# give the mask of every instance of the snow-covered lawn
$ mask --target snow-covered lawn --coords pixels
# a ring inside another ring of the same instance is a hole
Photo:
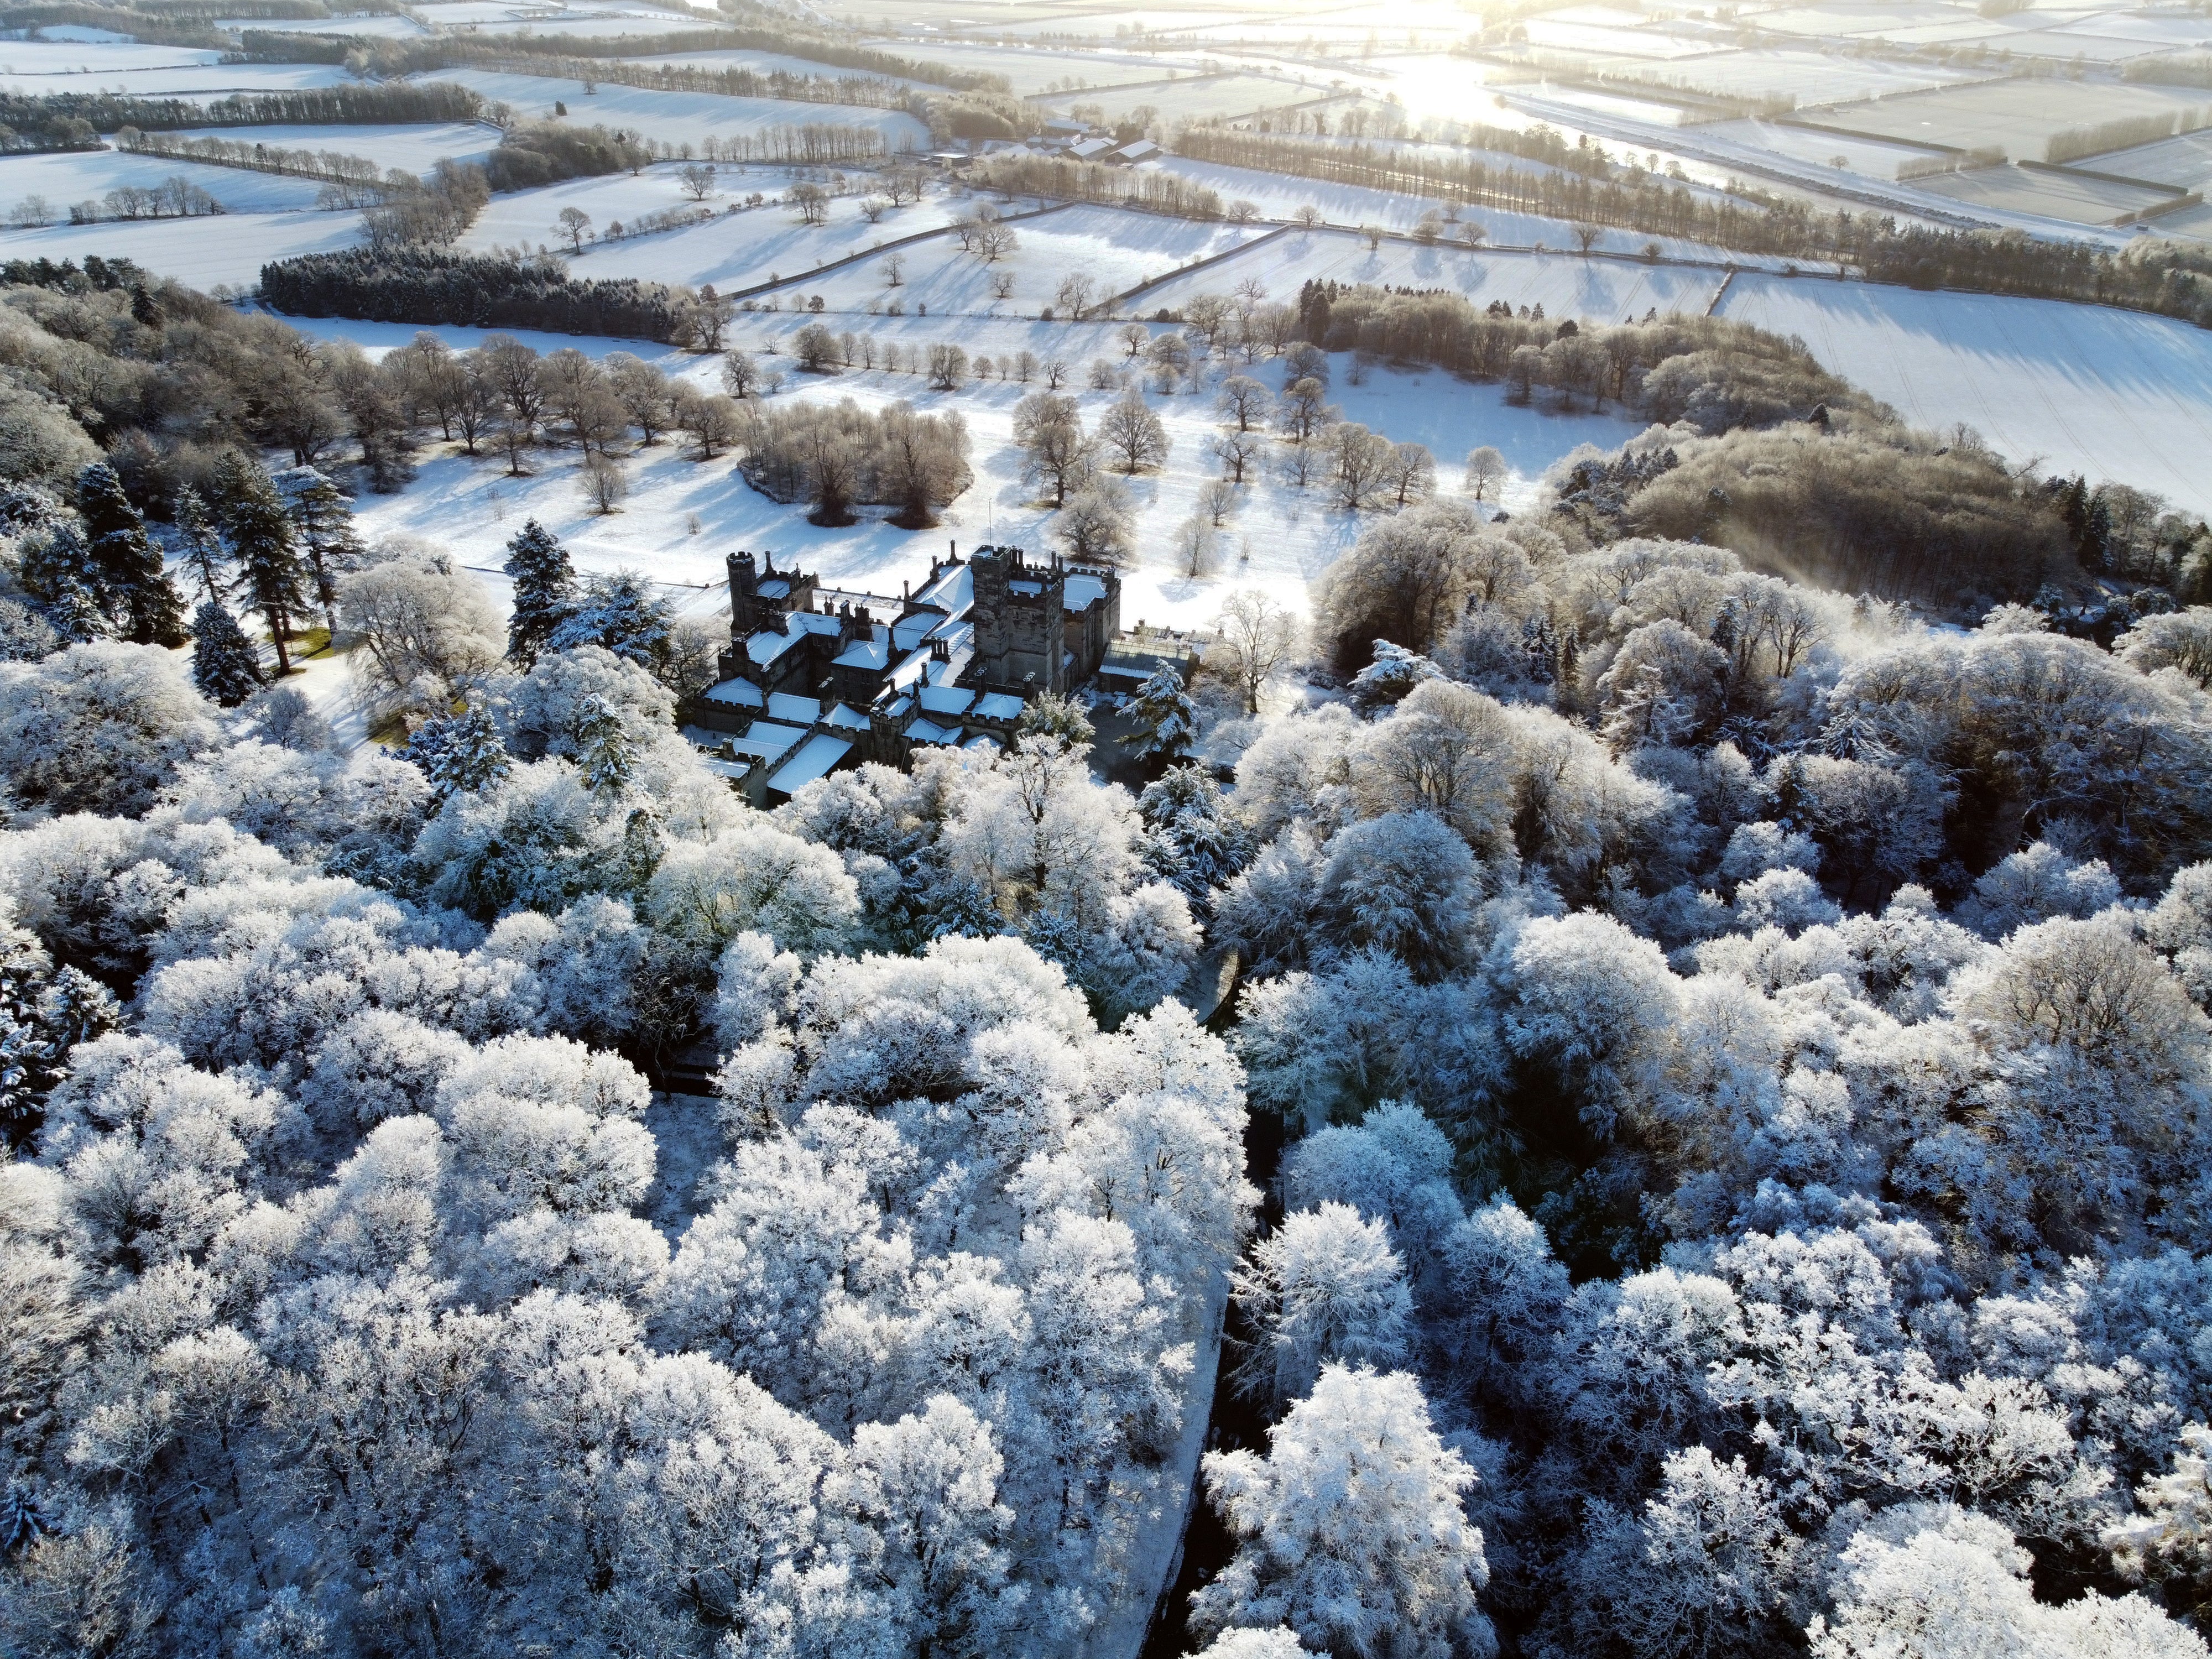
[[[0,156],[0,214],[34,195],[45,198],[55,216],[66,218],[68,207],[87,200],[100,201],[109,191],[121,187],[152,188],[178,176],[208,191],[234,214],[280,212],[313,207],[321,185],[313,180],[198,163],[155,155],[100,150]]]
[[[118,71],[139,71],[183,65],[204,65],[218,64],[222,54],[217,50],[143,44],[122,40],[93,41],[66,40],[11,40],[0,42],[0,73],[25,76]]]
[[[473,89],[489,100],[505,103],[526,119],[552,117],[556,102],[567,104],[572,123],[634,131],[647,137],[673,144],[700,144],[708,137],[750,137],[778,129],[821,125],[874,129],[891,150],[927,149],[929,137],[924,124],[901,112],[858,106],[642,88],[599,82],[588,95],[579,81],[473,70],[429,72],[415,78],[454,83]]]
[[[2159,491],[2192,513],[2212,513],[2212,479],[2204,465],[2212,449],[2212,335],[2184,323],[2135,313],[2057,301],[1942,293],[1818,280],[1739,276],[1721,304],[1722,314],[1806,341],[1825,365],[1893,404],[1916,425],[1939,429],[1965,421],[2016,464],[2041,455],[2046,466]]]
[[[516,480],[489,451],[478,461],[442,453],[426,456],[419,477],[398,496],[362,496],[357,505],[368,535],[408,534],[445,544],[479,574],[496,571],[507,541],[533,515],[561,537],[584,569],[634,567],[667,584],[682,608],[708,613],[723,605],[724,557],[735,549],[771,550],[836,580],[891,591],[951,543],[1006,542],[1043,551],[1051,511],[1021,479],[1021,457],[1012,443],[1012,410],[1029,387],[1009,380],[933,393],[918,374],[851,371],[830,376],[796,376],[781,398],[850,399],[869,408],[901,398],[926,411],[957,410],[969,426],[975,482],[932,532],[906,532],[873,517],[848,528],[821,529],[805,523],[803,507],[780,505],[750,490],[727,457],[696,463],[672,442],[641,451],[628,463],[632,491],[621,513],[599,517],[578,495],[574,451],[540,451],[532,477]],[[1222,529],[1215,573],[1194,580],[1177,565],[1173,535],[1218,470],[1206,449],[1218,426],[1210,386],[1203,394],[1146,395],[1172,442],[1166,468],[1127,480],[1135,503],[1139,562],[1124,575],[1123,623],[1206,624],[1230,592],[1257,586],[1303,612],[1309,583],[1379,517],[1341,512],[1319,481],[1302,492],[1273,473],[1246,488]],[[1347,416],[1397,440],[1425,442],[1438,458],[1441,486],[1455,490],[1465,453],[1481,443],[1500,447],[1515,471],[1504,502],[1514,508],[1529,499],[1545,467],[1583,441],[1616,446],[1638,427],[1613,415],[1562,415],[1506,404],[1502,386],[1465,384],[1439,372],[1374,372],[1364,386],[1348,385],[1349,360],[1337,359],[1332,397]],[[970,349],[1001,356],[1021,346],[1067,358],[1079,371],[1071,391],[1091,426],[1114,394],[1079,389],[1091,358],[1122,356],[1110,327],[963,321],[954,335]],[[549,337],[532,343],[574,345],[594,354],[625,349],[712,386],[720,359],[655,354],[648,344]],[[307,321],[301,326],[380,349],[405,343],[412,329]],[[742,316],[735,343],[758,349],[799,324]],[[927,319],[887,319],[876,331],[916,345],[943,337]],[[440,330],[456,348],[475,343],[480,331]],[[1272,386],[1280,380],[1280,366],[1261,364],[1256,373]]]
[[[961,248],[952,234],[901,250],[904,263],[902,285],[890,287],[880,260],[865,260],[797,286],[835,311],[882,311],[895,301],[913,313],[924,305],[933,316],[957,313],[1034,315],[1053,302],[1062,280],[1079,272],[1092,278],[1095,297],[1127,290],[1140,283],[1170,276],[1179,268],[1258,240],[1269,228],[1202,223],[1087,204],[1014,224],[1018,244],[1013,252],[994,264]],[[997,299],[994,283],[1010,274],[1015,283],[1010,298]]]
[[[212,128],[179,136],[264,143],[273,148],[328,150],[368,157],[385,168],[399,167],[416,174],[427,174],[439,160],[480,161],[498,143],[500,134],[488,124],[454,122],[383,125],[279,125]]]
[[[1721,274],[1711,270],[1608,258],[1583,258],[1577,255],[1484,252],[1387,240],[1371,252],[1364,238],[1345,232],[1292,230],[1236,258],[1146,291],[1139,302],[1143,311],[1181,307],[1202,292],[1228,295],[1243,280],[1256,279],[1277,299],[1291,299],[1305,280],[1335,280],[1340,283],[1449,289],[1481,307],[1500,299],[1518,307],[1541,304],[1549,318],[1571,317],[1609,324],[1641,318],[1650,309],[1703,314],[1721,283]]]

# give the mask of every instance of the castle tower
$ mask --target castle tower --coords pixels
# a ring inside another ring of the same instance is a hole
[[[759,629],[757,577],[754,558],[749,551],[738,551],[726,556],[731,619],[731,639],[741,642]]]
[[[1009,609],[1009,562],[1005,553],[998,548],[979,547],[971,556],[973,598],[972,604],[976,655],[986,665],[986,673],[994,678],[1006,678],[1007,660],[1013,643]]]

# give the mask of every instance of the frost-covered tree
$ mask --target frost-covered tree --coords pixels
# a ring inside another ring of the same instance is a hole
[[[533,518],[507,543],[507,557],[502,568],[514,580],[514,607],[508,631],[507,656],[526,671],[553,630],[568,616],[574,601],[574,573],[566,549]]]
[[[341,578],[362,567],[368,555],[355,525],[351,504],[332,480],[312,466],[300,466],[274,476],[271,481],[283,495],[296,532],[299,549],[311,577],[316,603],[323,608],[327,623],[335,630]]]
[[[83,525],[92,565],[118,634],[135,643],[175,647],[185,639],[183,603],[164,571],[162,556],[147,532],[143,517],[131,501],[113,470],[104,463],[94,463],[78,474],[76,483],[76,505]]]
[[[1246,1267],[1234,1280],[1240,1303],[1259,1335],[1248,1363],[1249,1382],[1282,1401],[1300,1397],[1312,1389],[1324,1364],[1390,1365],[1404,1358],[1413,1307],[1399,1259],[1382,1225],[1346,1204],[1325,1201],[1317,1209],[1297,1211],[1285,1217],[1280,1229],[1253,1246]]]
[[[100,640],[72,647],[36,663],[0,663],[0,768],[17,800],[60,811],[136,813],[145,810],[178,764],[219,740],[212,708],[192,685],[180,660],[159,647]]]
[[[289,675],[289,635],[301,610],[312,603],[307,571],[300,554],[296,531],[283,497],[260,465],[249,458],[230,457],[219,471],[218,481],[224,532],[239,573],[239,597],[264,620],[276,651],[278,678]]]
[[[337,585],[338,617],[355,645],[349,659],[355,682],[364,703],[378,714],[411,710],[428,714],[443,714],[495,668],[502,655],[497,613],[482,583],[441,553],[391,558],[348,575]]]
[[[1185,690],[1182,677],[1172,664],[1163,663],[1133,692],[1121,701],[1121,708],[1133,727],[1133,741],[1127,746],[1141,759],[1176,760],[1188,751],[1198,738],[1196,713]]]
[[[1311,1395],[1294,1405],[1272,1431],[1267,1456],[1241,1451],[1208,1453],[1204,1465],[1209,1495],[1239,1543],[1231,1564],[1194,1597],[1193,1623],[1205,1634],[1230,1626],[1283,1625],[1316,1651],[1340,1656],[1446,1656],[1495,1652],[1496,1638],[1475,1598],[1489,1576],[1480,1534],[1466,1519],[1462,1497],[1474,1484],[1473,1471],[1436,1434],[1419,1386],[1411,1376],[1331,1365],[1322,1370]]]

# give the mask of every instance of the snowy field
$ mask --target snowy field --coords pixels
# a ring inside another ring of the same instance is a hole
[[[1518,307],[1541,304],[1547,317],[1614,323],[1643,317],[1648,310],[1703,314],[1720,284],[1721,274],[1709,270],[1575,255],[1496,252],[1388,240],[1371,252],[1363,239],[1347,233],[1291,231],[1241,256],[1148,291],[1140,298],[1144,309],[1181,307],[1200,293],[1228,294],[1246,279],[1257,279],[1274,298],[1291,299],[1306,279],[1454,291],[1480,307],[1501,299]]]
[[[1802,105],[1869,98],[1942,86],[1961,78],[1961,72],[1925,64],[1898,65],[1865,58],[1837,57],[1817,52],[1780,49],[1717,52],[1686,61],[1653,64],[1638,61],[1604,65],[1614,73],[1638,75],[1652,84],[1729,96],[1791,95]]]
[[[802,285],[809,297],[817,294],[832,310],[867,312],[884,309],[895,299],[912,313],[925,304],[932,313],[996,313],[1033,315],[1053,301],[1061,282],[1072,274],[1089,275],[1099,298],[1170,275],[1180,267],[1238,247],[1265,234],[1266,228],[1200,223],[1100,206],[1078,205],[1013,224],[1018,246],[994,265],[961,248],[951,234],[900,250],[904,260],[902,285],[890,288],[880,260],[863,260]],[[995,297],[994,282],[1006,274],[1013,276],[1013,291],[1006,300]],[[1143,298],[1147,311],[1153,307],[1149,293]]]
[[[1159,57],[1109,51],[1093,52],[1056,52],[1048,49],[947,40],[924,42],[890,40],[881,42],[884,49],[957,69],[976,70],[1005,76],[1015,94],[1024,96],[1059,89],[1069,81],[1085,86],[1109,86],[1162,76],[1173,64]]]
[[[219,63],[222,53],[216,50],[144,44],[118,40],[88,42],[75,40],[11,40],[0,42],[0,73],[26,76],[135,72]]]
[[[720,166],[715,191],[696,204],[679,185],[676,168],[663,165],[638,175],[576,180],[495,198],[468,236],[466,246],[481,248],[562,244],[556,222],[562,210],[573,206],[590,216],[595,233],[618,221],[668,210],[704,205],[719,216],[708,223],[599,245],[589,245],[571,264],[578,276],[624,277],[733,289],[796,275],[884,242],[943,227],[975,204],[938,195],[884,214],[879,224],[870,224],[859,210],[857,196],[832,198],[826,225],[807,227],[779,199],[804,170]],[[769,198],[768,204],[728,213],[731,204],[756,191]]]
[[[236,213],[214,217],[0,230],[0,259],[83,259],[87,255],[129,258],[147,269],[204,291],[220,285],[254,286],[264,262],[352,246],[361,239],[361,216],[356,212]],[[265,175],[210,169],[228,176],[262,179]]]
[[[33,195],[46,199],[53,217],[66,219],[69,206],[87,200],[99,201],[110,190],[128,186],[148,189],[179,176],[211,194],[234,214],[279,212],[312,208],[321,186],[317,181],[150,155],[104,150],[0,156],[0,217]]]
[[[2017,80],[1984,83],[1873,101],[1826,112],[1822,122],[1871,137],[1967,149],[1996,147],[2014,159],[2042,160],[2045,140],[2063,131],[2124,118],[2195,110],[2208,101],[2202,90],[2139,84],[2100,84],[2041,80]]]
[[[385,168],[399,167],[417,174],[427,174],[440,160],[480,161],[495,147],[501,136],[496,129],[485,123],[454,122],[391,125],[280,125],[213,128],[178,135],[185,137],[217,137],[233,141],[264,143],[274,148],[329,150],[368,157]]]
[[[665,91],[597,82],[597,93],[586,94],[580,82],[463,69],[425,73],[416,80],[448,82],[473,89],[488,100],[508,105],[526,119],[552,117],[556,102],[568,103],[570,119],[579,125],[630,130],[666,143],[697,145],[708,137],[752,137],[775,129],[812,125],[844,125],[874,129],[892,151],[927,149],[929,132],[921,122],[902,112],[762,98],[730,97],[716,94]]]
[[[627,64],[714,72],[731,70],[743,70],[763,75],[780,73],[799,76],[857,77],[890,81],[895,84],[942,93],[943,88],[907,77],[875,76],[861,70],[781,53],[758,50],[729,49],[689,52],[658,53],[644,51],[625,55],[621,61]]]
[[[24,43],[0,41],[0,91],[40,96],[64,94],[119,93],[133,96],[185,98],[204,102],[235,94],[276,92],[347,84],[352,78],[341,64],[198,64],[171,56],[172,67],[125,69],[94,66],[82,70],[28,71],[21,68],[19,54]],[[81,58],[88,49],[103,53],[118,48],[77,49]]]
[[[248,30],[308,33],[368,38],[421,38],[429,32],[409,18],[393,14],[357,13],[320,18],[279,19],[232,19],[217,21],[212,27],[240,33]]]
[[[2076,471],[2166,494],[2191,513],[2212,514],[2212,482],[2203,459],[2212,449],[2212,334],[2160,317],[2057,301],[1937,293],[1822,281],[1739,276],[1722,304],[1722,314],[1804,340],[1825,364],[1894,406],[1914,424],[1936,429],[1966,422],[2017,465],[2040,455],[2047,470]]]
[[[1172,123],[1219,118],[1225,118],[1313,101],[1332,95],[1323,76],[1307,83],[1255,76],[1233,74],[1218,76],[1195,76],[1067,93],[1040,100],[1040,106],[1054,115],[1067,115],[1076,105],[1098,106],[1109,126],[1142,107],[1154,110],[1156,120]]]
[[[556,532],[585,568],[641,568],[701,611],[720,605],[724,556],[734,548],[773,549],[837,581],[893,588],[952,540],[963,548],[994,539],[1043,550],[1050,511],[1024,483],[1011,436],[1013,407],[1031,386],[995,380],[950,393],[930,392],[918,374],[852,372],[797,378],[781,398],[851,399],[870,408],[902,398],[926,411],[957,410],[969,424],[976,482],[932,532],[908,532],[872,518],[846,529],[821,529],[749,489],[727,458],[696,464],[664,443],[629,462],[633,493],[618,515],[599,518],[577,495],[573,452],[541,453],[533,477],[511,479],[500,459],[428,458],[417,481],[398,496],[360,498],[366,533],[415,535],[450,546],[471,568],[495,568],[505,541],[532,515]],[[1165,471],[1130,479],[1143,559],[1124,576],[1123,623],[1207,623],[1228,592],[1256,586],[1303,612],[1307,585],[1377,519],[1334,509],[1319,483],[1302,492],[1275,477],[1247,487],[1222,531],[1218,570],[1194,581],[1176,567],[1171,550],[1176,527],[1195,510],[1197,491],[1215,474],[1204,447],[1218,431],[1211,386],[1200,394],[1147,395],[1173,445]],[[1638,428],[1611,415],[1562,415],[1506,404],[1502,386],[1466,385],[1440,373],[1374,372],[1363,387],[1346,384],[1349,360],[1337,357],[1331,396],[1346,415],[1397,440],[1425,442],[1438,457],[1441,486],[1455,489],[1467,450],[1487,443],[1505,453],[1515,474],[1504,497],[1509,508],[1529,499],[1546,466],[1582,442],[1615,446]],[[971,350],[1003,355],[1024,346],[1077,364],[1076,394],[1089,426],[1114,394],[1081,390],[1081,368],[1095,356],[1122,357],[1122,346],[1109,326],[965,322],[954,336]],[[659,350],[647,343],[523,336],[541,349],[573,345],[594,356],[625,349],[711,387],[720,361]],[[404,343],[418,331],[403,326],[289,319],[317,337],[349,337],[378,351]],[[735,343],[756,349],[787,339],[802,319],[739,317]],[[946,337],[930,320],[910,318],[874,325],[877,337],[922,346]],[[481,331],[433,330],[458,349],[477,343]],[[1271,386],[1279,384],[1280,367],[1262,363],[1256,372]]]

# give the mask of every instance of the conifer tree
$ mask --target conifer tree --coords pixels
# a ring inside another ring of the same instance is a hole
[[[457,793],[482,791],[507,775],[513,764],[495,719],[481,702],[472,701],[459,714],[427,722],[411,737],[405,757],[422,769],[441,803]]]
[[[573,611],[575,580],[573,567],[564,547],[533,518],[510,541],[504,571],[514,580],[514,598],[507,654],[525,668],[532,664],[550,634]]]
[[[1187,752],[1197,737],[1197,714],[1185,692],[1182,678],[1172,665],[1162,664],[1121,707],[1133,721],[1138,731],[1127,746],[1137,757],[1173,759]]]
[[[101,587],[85,540],[74,521],[64,520],[53,522],[43,533],[26,540],[17,578],[64,645],[107,636],[112,631],[101,600]]]
[[[268,474],[254,461],[246,459],[224,464],[230,476],[224,480],[225,528],[248,603],[267,623],[276,654],[279,679],[290,674],[288,642],[292,620],[308,601],[303,567],[291,518]]]
[[[228,586],[223,569],[228,559],[204,501],[197,490],[188,485],[179,489],[173,510],[173,519],[181,536],[183,562],[198,583],[204,600],[222,600]]]
[[[198,607],[193,619],[193,678],[200,691],[223,708],[235,708],[265,684],[257,652],[226,606],[210,599]]]
[[[81,471],[76,483],[76,506],[86,527],[90,559],[111,617],[125,637],[135,643],[176,646],[185,640],[183,602],[163,570],[161,555],[148,535],[143,516],[128,498],[114,471],[105,463],[94,463]]]
[[[283,476],[286,498],[301,550],[312,573],[316,601],[324,611],[327,627],[336,632],[335,601],[337,576],[359,567],[365,555],[349,501],[331,479],[313,467],[299,467]]]
[[[584,784],[595,794],[619,792],[629,781],[635,763],[634,746],[621,710],[605,697],[594,692],[580,700],[572,725]]]

